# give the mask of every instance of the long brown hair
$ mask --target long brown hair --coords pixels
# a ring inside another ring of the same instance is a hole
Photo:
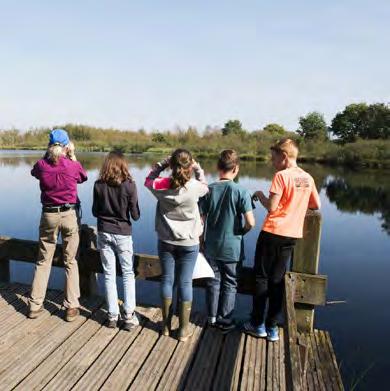
[[[177,189],[184,186],[191,179],[192,171],[192,167],[193,159],[191,154],[188,150],[179,148],[175,150],[171,156],[170,161],[170,168],[172,169],[171,184],[170,184],[172,189]]]
[[[99,180],[100,180],[112,186],[118,186],[127,179],[132,180],[132,178],[128,169],[128,163],[125,157],[122,152],[118,151],[111,151],[106,157],[102,166],[100,173]]]

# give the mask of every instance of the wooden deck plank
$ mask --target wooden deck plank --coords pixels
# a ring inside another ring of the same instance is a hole
[[[267,363],[266,340],[262,338],[256,338],[248,335],[246,338],[245,353],[242,371],[242,375],[240,389],[245,390],[265,390],[267,382],[266,365]]]
[[[93,314],[91,318],[84,323],[66,340],[55,350],[32,372],[15,388],[19,390],[36,390],[41,389],[47,385],[61,370],[69,364],[69,361],[74,359],[78,353],[97,331],[106,317],[106,311],[100,309]]]
[[[340,390],[344,390],[344,388],[336,358],[329,333],[326,331],[320,331],[321,335],[321,340],[324,346],[324,349],[326,356],[331,364],[331,377],[334,390],[338,391]]]
[[[5,304],[1,307],[0,314],[0,324],[12,314],[21,310],[27,307],[28,298],[25,289],[21,288],[20,291],[16,291],[12,292],[12,294],[7,300],[3,300],[3,304]]]
[[[29,319],[22,313],[15,313],[12,317],[12,321],[10,326],[6,324],[0,326],[0,356],[8,351],[15,343],[19,343],[23,340],[26,347],[30,342],[30,336],[37,330],[42,328],[42,324],[47,321],[49,317],[57,312],[61,310],[61,304],[63,300],[63,294],[58,291],[52,291],[47,293],[47,299],[44,303],[44,310],[38,319]]]
[[[310,341],[312,356],[312,366],[311,366],[315,384],[316,384],[316,389],[323,391],[327,390],[326,389],[324,381],[324,379],[321,368],[321,364],[315,339],[314,334],[310,334],[308,337],[308,341]]]
[[[8,390],[14,387],[19,383],[72,334],[76,330],[86,321],[91,314],[91,310],[83,309],[81,315],[72,322],[65,322],[62,318],[55,315],[51,316],[41,329],[31,338],[31,342],[28,346],[16,344],[10,349],[10,353],[4,359],[0,358],[0,376],[3,380],[0,384],[0,390]],[[101,304],[101,299],[93,298],[87,302],[88,307],[94,309]]]
[[[158,385],[158,390],[165,391],[176,390],[183,389],[185,381],[192,362],[194,360],[200,341],[202,337],[203,327],[205,323],[205,317],[198,313],[195,313],[191,321],[192,333],[192,338],[185,343],[180,343],[177,345],[173,355],[170,360]]]
[[[91,325],[91,330],[87,330],[93,335],[84,345],[84,341],[80,343],[82,347],[74,355],[51,380],[43,390],[52,391],[58,390],[65,391],[70,390],[74,385],[94,362],[99,355],[111,341],[118,332],[118,328],[114,329],[102,326],[107,317],[107,312],[101,310],[95,320],[85,322],[77,331],[83,328],[79,337],[87,335],[86,328]],[[72,345],[72,343],[67,343],[69,339],[64,343],[67,345]]]
[[[213,390],[237,390],[239,379],[244,346],[245,344],[245,335],[237,330],[227,335],[224,342],[221,353],[221,359],[217,368],[213,388]]]
[[[130,332],[120,330],[115,336],[111,342],[76,384],[73,389],[75,391],[79,391],[96,390],[100,388],[117,365],[138,335],[141,331],[146,320],[145,315],[146,313],[150,318],[156,311],[156,309],[152,308],[145,309],[137,306],[136,312],[144,314],[140,316],[140,327]]]
[[[151,353],[144,362],[134,381],[128,390],[154,390],[163,374],[165,368],[169,362],[174,351],[178,343],[179,343],[177,339],[165,336],[159,338]],[[172,328],[177,329],[179,322],[178,318],[175,316],[172,320]]]
[[[26,285],[18,284],[4,284],[0,289],[0,309],[10,304],[18,299],[20,295],[26,295],[29,291],[30,288]]]
[[[284,332],[283,328],[280,328],[279,331],[280,335],[279,352],[279,361],[278,365],[279,369],[279,388],[281,391],[285,391],[286,389],[286,384],[285,363],[285,353],[284,340],[285,342],[284,336]]]
[[[114,370],[107,379],[101,388],[101,390],[126,390],[132,383],[138,371],[147,357],[150,353],[159,337],[159,326],[157,322],[161,319],[161,311],[156,309],[156,311],[150,320],[146,322],[144,327],[137,337],[136,339],[124,355]]]
[[[220,330],[213,328],[206,328],[203,338],[200,340],[200,344],[194,362],[193,366],[188,376],[188,378],[185,384],[185,389],[192,390],[208,390],[212,387],[215,371],[217,366],[218,360],[224,337]]]

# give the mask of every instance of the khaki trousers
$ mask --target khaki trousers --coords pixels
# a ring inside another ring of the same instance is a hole
[[[76,256],[79,244],[79,228],[76,210],[67,210],[69,211],[50,213],[42,212],[39,230],[39,250],[29,303],[30,303],[30,310],[35,311],[42,307],[46,292],[54,254],[59,233],[61,233],[63,245],[63,257],[66,276],[64,306],[67,308],[79,308],[79,302],[80,293],[79,284],[79,274]]]

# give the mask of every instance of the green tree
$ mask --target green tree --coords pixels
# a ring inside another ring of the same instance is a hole
[[[377,103],[369,106],[365,117],[366,121],[365,125],[361,131],[360,136],[365,139],[386,139],[390,138],[390,106],[382,103]]]
[[[327,139],[327,131],[328,129],[323,114],[316,112],[311,112],[304,116],[300,117],[299,120],[300,127],[297,132],[305,139]]]
[[[344,142],[353,142],[364,133],[365,133],[364,128],[367,127],[368,109],[368,105],[365,103],[358,103],[356,104],[351,104],[345,107],[343,111],[338,113],[333,119],[330,128],[331,132]]]
[[[387,104],[379,103],[368,105],[365,103],[358,103],[346,106],[344,110],[336,115],[332,121],[331,127],[331,131],[344,142],[354,142],[357,138],[370,139],[386,139],[390,138],[390,106]]]
[[[267,124],[263,129],[263,131],[268,132],[273,135],[282,135],[286,133],[286,129],[282,126],[278,124],[274,123],[269,123],[271,124]]]
[[[222,129],[222,132],[223,136],[227,136],[233,134],[243,135],[245,132],[245,131],[242,127],[242,123],[238,120],[230,120],[228,121],[227,121]]]

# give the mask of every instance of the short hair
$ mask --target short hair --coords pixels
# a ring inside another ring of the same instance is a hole
[[[217,165],[218,169],[224,172],[227,172],[232,170],[237,166],[239,165],[239,157],[236,151],[232,149],[226,149],[221,152],[218,161]]]
[[[299,151],[298,146],[295,140],[288,138],[283,138],[274,144],[270,149],[278,153],[284,153],[286,154],[288,158],[292,158],[296,159],[298,157],[298,153]]]

